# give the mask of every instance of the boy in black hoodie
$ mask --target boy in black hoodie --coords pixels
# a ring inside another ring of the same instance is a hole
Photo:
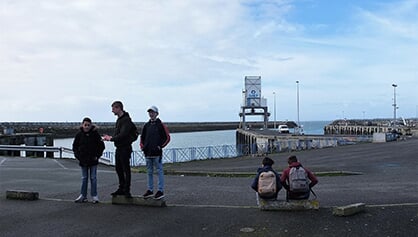
[[[90,118],[87,117],[83,119],[82,124],[79,131],[76,135],[72,145],[72,147],[75,157],[79,162],[81,168],[82,174],[82,183],[80,195],[75,201],[77,203],[87,202],[87,194],[88,180],[90,177],[91,185],[91,194],[94,204],[99,202],[97,191],[97,169],[98,161],[101,156],[105,148],[104,142],[102,141],[101,137],[96,128],[92,123]]]

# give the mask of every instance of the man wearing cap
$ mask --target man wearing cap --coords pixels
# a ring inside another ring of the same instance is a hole
[[[153,175],[154,167],[156,167],[158,175],[158,190],[154,197],[156,199],[160,199],[164,197],[164,176],[162,160],[162,149],[169,143],[170,139],[170,135],[168,129],[157,116],[159,115],[158,107],[154,106],[150,106],[147,111],[150,118],[148,122],[144,124],[141,134],[140,139],[140,147],[144,154],[146,158],[146,162],[148,179],[148,188],[143,197],[148,198],[152,196],[154,190]]]
[[[124,195],[128,198],[132,197],[130,192],[131,180],[131,175],[130,162],[132,150],[132,140],[130,136],[130,132],[133,128],[133,124],[128,112],[124,111],[122,102],[116,101],[111,104],[112,111],[117,117],[115,132],[113,136],[106,135],[102,138],[106,141],[113,141],[116,148],[115,157],[115,166],[116,172],[118,176],[119,182],[119,188],[114,192],[110,194],[113,196]]]

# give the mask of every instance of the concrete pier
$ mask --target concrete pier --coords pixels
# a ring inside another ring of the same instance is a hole
[[[324,127],[324,134],[327,135],[372,135],[375,133],[391,133],[395,132],[399,134],[404,135],[418,136],[418,121],[415,119],[403,120],[401,124],[398,120],[394,126],[393,120],[387,119],[373,119],[371,120],[335,120],[330,124]]]
[[[341,135],[342,136],[334,135],[330,136],[320,135],[305,135],[283,134],[275,130],[249,130],[237,129],[236,138],[237,149],[241,155],[246,155],[250,154],[255,155],[260,155],[283,152],[302,150],[316,149],[328,147],[335,147],[339,145],[352,144],[360,142],[372,142],[373,136]]]

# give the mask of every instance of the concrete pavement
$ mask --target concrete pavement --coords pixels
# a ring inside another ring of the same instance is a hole
[[[319,176],[319,183],[314,189],[318,196],[321,207],[319,211],[277,212],[260,211],[256,206],[254,193],[249,186],[253,177],[218,177],[181,175],[197,172],[237,172],[254,174],[263,157],[248,157],[229,159],[197,161],[178,164],[165,164],[166,171],[176,171],[177,175],[166,175],[166,199],[168,207],[161,208],[138,206],[123,206],[110,204],[111,198],[109,194],[117,188],[117,178],[113,167],[99,166],[98,191],[102,202],[98,204],[86,203],[77,205],[72,201],[78,196],[80,187],[80,170],[75,160],[63,160],[0,157],[0,236],[211,236],[414,236],[418,234],[418,174],[417,139],[412,139],[407,141],[373,144],[363,144],[307,151],[293,152],[306,167],[317,173],[336,171],[359,172],[363,175],[337,176]],[[360,202],[366,203],[366,211],[349,217],[337,217],[332,215],[332,207],[346,205]],[[5,198],[6,189],[37,191],[41,200],[35,201],[9,200]],[[146,175],[142,173],[134,173],[132,177],[132,193],[139,195],[146,190]],[[279,172],[285,168],[286,160],[290,153],[282,153],[269,156],[275,160],[275,167]],[[280,191],[279,198],[284,200],[284,192]]]

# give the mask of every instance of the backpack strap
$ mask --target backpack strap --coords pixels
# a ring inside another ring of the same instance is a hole
[[[314,195],[315,198],[313,199],[317,199],[317,195],[316,194],[313,190],[314,189],[310,188],[310,192]]]

